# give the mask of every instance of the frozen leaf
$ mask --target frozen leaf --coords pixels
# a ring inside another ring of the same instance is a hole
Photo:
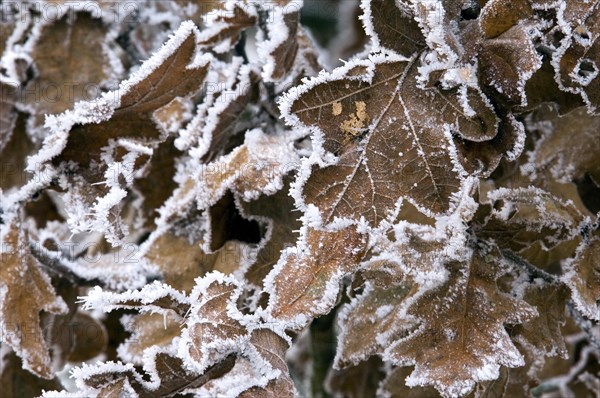
[[[242,67],[239,72],[234,84],[225,88],[222,92],[215,100],[215,105],[208,110],[204,120],[205,124],[201,131],[202,137],[202,141],[209,143],[203,151],[202,160],[207,163],[214,160],[225,151],[230,149],[232,138],[238,134],[243,126],[240,119],[253,117],[249,115],[244,115],[245,110],[258,91],[257,85],[259,76],[252,68]]]
[[[600,320],[600,309],[598,305],[598,300],[600,300],[600,240],[597,236],[587,241],[582,242],[577,251],[575,258],[568,262],[565,273],[562,278],[571,290],[573,299],[577,307],[583,314],[592,319]]]
[[[525,135],[523,124],[517,120],[513,115],[498,115],[502,117],[498,129],[497,135],[491,140],[479,142],[462,139],[455,137],[454,141],[456,148],[458,158],[467,173],[478,173],[483,177],[489,177],[498,166],[503,158],[512,161],[518,158],[521,154],[524,147]]]
[[[273,194],[282,188],[284,176],[290,168],[296,167],[299,158],[292,145],[293,137],[286,133],[276,134],[268,134],[259,129],[247,131],[244,144],[236,148],[230,153],[219,158],[215,161],[201,167],[195,178],[197,198],[200,208],[204,209],[215,204],[225,194],[228,189],[239,195],[245,200],[255,199],[262,193]]]
[[[255,25],[257,21],[257,16],[254,8],[246,4],[239,2],[224,5],[231,8],[224,12],[209,13],[209,19],[211,14],[215,16],[209,22],[207,28],[200,33],[199,40],[199,45],[208,47],[215,48],[220,52],[226,52],[238,42],[243,31]]]
[[[417,70],[415,61],[400,61],[392,57],[366,61],[341,68],[332,75],[325,74],[291,91],[282,103],[282,111],[289,123],[301,123],[314,129],[316,141],[324,151],[337,156],[337,162],[322,168],[314,166],[312,172],[302,188],[303,202],[317,206],[324,222],[330,224],[335,218],[358,219],[363,217],[372,225],[377,225],[395,209],[399,200],[405,197],[429,214],[443,214],[451,211],[462,184],[461,167],[456,162],[452,134],[474,141],[485,141],[496,137],[497,119],[489,104],[477,90],[465,87],[448,91],[441,91],[436,88],[420,89],[417,84]],[[468,102],[471,111],[466,112],[462,106]],[[425,113],[421,110],[430,108],[432,112]]]
[[[40,262],[31,254],[29,238],[20,220],[14,220],[7,226],[2,226],[7,231],[2,231],[2,265],[0,271],[0,326],[2,343],[9,345],[21,359],[23,363],[23,368],[41,377],[49,379],[53,378],[51,361],[40,323],[40,311],[56,314],[67,313],[67,307],[63,300],[57,296],[49,277],[42,271]]]
[[[493,239],[500,247],[507,248],[517,252],[527,248],[534,242],[540,241],[546,251],[561,243],[575,238],[579,233],[579,227],[585,220],[585,215],[570,201],[565,201],[539,188],[527,188],[507,189],[503,188],[487,193],[495,208],[490,210],[490,214],[481,225],[473,226],[479,237],[483,239]]]
[[[198,371],[202,371],[222,358],[229,352],[236,352],[246,340],[247,329],[237,320],[230,317],[228,308],[233,305],[233,297],[238,289],[237,282],[231,278],[227,278],[217,272],[208,275],[203,279],[201,284],[197,284],[191,295],[191,299],[194,304],[190,309],[184,332],[180,349],[186,351],[189,356],[189,361]]]
[[[518,341],[524,341],[533,346],[538,350],[549,356],[559,355],[564,357],[568,356],[561,328],[565,323],[567,301],[569,298],[568,290],[563,284],[557,284],[545,283],[539,280],[537,280],[527,286],[523,295],[523,300],[537,309],[538,313],[538,317],[517,326],[512,330]]]
[[[72,373],[75,379],[80,380],[82,384],[93,389],[87,392],[107,397],[131,396],[134,391],[140,398],[163,397],[171,397],[186,391],[193,391],[211,380],[219,377],[226,373],[232,368],[235,361],[232,356],[226,358],[222,361],[209,368],[202,374],[193,373],[186,369],[181,359],[164,353],[159,353],[146,358],[144,369],[146,374],[139,374],[131,364],[124,365],[109,362],[92,366],[86,365],[80,368],[76,368]]]
[[[175,147],[173,138],[170,138],[159,144],[152,154],[152,156],[144,170],[144,175],[136,180],[134,184],[134,188],[140,195],[143,199],[142,205],[140,210],[146,226],[150,227],[154,227],[155,218],[159,215],[158,210],[166,201],[170,197],[177,186],[174,178],[176,171],[176,162],[178,158],[182,156],[182,152]]]
[[[245,277],[249,282],[258,287],[262,287],[264,279],[278,261],[280,257],[282,250],[290,246],[294,246],[298,237],[298,232],[302,224],[298,219],[298,214],[294,210],[294,200],[288,195],[289,189],[289,182],[284,182],[284,187],[272,196],[262,195],[256,200],[240,203],[243,215],[247,218],[266,221],[268,230],[264,238],[266,240],[257,253],[256,260],[245,273]]]
[[[152,237],[150,245],[144,256],[151,267],[156,267],[164,282],[177,289],[189,293],[195,285],[195,278],[203,276],[212,271],[217,271],[227,274],[232,273],[239,265],[238,261],[242,258],[244,246],[239,242],[230,242],[214,253],[208,253],[204,251],[205,243],[199,240],[191,243],[188,237],[175,235],[171,232],[165,232],[156,238]]]
[[[559,24],[565,35],[559,48],[553,54],[552,63],[555,68],[557,81],[562,89],[581,95],[591,112],[597,113],[600,102],[600,80],[598,76],[600,72],[599,62],[600,58],[600,6],[598,2],[589,1],[587,2],[572,2],[559,9],[558,14]]]
[[[531,396],[531,389],[539,384],[536,374],[543,365],[542,360],[540,360],[534,348],[526,344],[515,343],[515,344],[524,357],[525,365],[517,368],[500,367],[500,375],[497,380],[481,383],[476,388],[473,394],[475,398],[500,398],[508,396]]]
[[[243,392],[239,397],[248,398],[274,398],[285,397],[292,398],[296,396],[294,384],[289,374],[287,364],[285,358],[285,354],[289,346],[287,341],[269,329],[258,329],[253,331],[250,338],[250,342],[262,360],[269,364],[273,371],[280,373],[264,387],[253,387]]]
[[[479,23],[486,37],[493,38],[498,36],[517,24],[521,20],[529,18],[533,13],[532,5],[530,0],[489,0],[481,10],[479,19]]]
[[[153,112],[170,103],[174,98],[191,96],[199,90],[208,69],[208,62],[195,59],[196,28],[190,23],[185,23],[161,49],[156,53],[128,80],[122,82],[118,90],[104,94],[99,100],[77,103],[74,109],[48,119],[46,125],[54,132],[46,139],[41,151],[30,159],[30,166],[48,162],[60,167],[67,177],[61,184],[68,190],[65,200],[70,215],[69,222],[71,228],[77,232],[90,229],[105,232],[108,240],[117,246],[128,232],[120,218],[119,204],[127,195],[126,187],[131,186],[136,173],[152,153],[152,148],[166,138],[153,119]],[[38,183],[45,187],[49,182],[47,177]]]
[[[83,312],[77,312],[68,323],[62,325],[60,329],[61,337],[71,336],[74,343],[68,352],[67,361],[73,363],[79,363],[90,360],[102,354],[106,349],[108,337],[106,330],[102,323],[88,314]]]
[[[417,287],[407,282],[386,286],[374,286],[374,284],[367,284],[362,293],[354,299],[341,311],[339,323],[341,332],[338,353],[336,359],[336,366],[344,368],[350,365],[366,360],[373,355],[382,354],[385,349],[392,342],[406,336],[415,323],[405,319],[407,302],[416,293]]]
[[[103,291],[98,285],[88,293],[88,295],[81,298],[84,309],[98,309],[106,312],[110,312],[119,309],[136,310],[142,313],[150,313],[169,314],[171,310],[181,316],[185,316],[190,307],[190,301],[186,295],[168,285],[155,281],[138,290],[129,290],[122,293],[116,293],[108,291]]]
[[[425,292],[408,308],[407,314],[420,320],[420,326],[408,336],[395,342],[386,348],[384,358],[403,366],[414,365],[415,369],[406,381],[409,386],[433,386],[445,397],[466,395],[478,382],[497,379],[500,365],[515,367],[523,365],[523,359],[503,325],[521,323],[536,316],[536,310],[521,300],[499,291],[495,280],[505,272],[496,250],[484,251],[478,248],[468,262],[451,261],[447,263],[450,278],[439,287]]]
[[[90,109],[89,112],[98,111],[103,113],[86,115],[89,121],[82,117],[74,123],[66,123],[72,126],[65,146],[58,157],[53,160],[55,164],[72,161],[80,165],[82,174],[91,182],[98,182],[102,177],[97,169],[89,168],[94,160],[99,162],[103,147],[107,146],[110,139],[123,138],[137,139],[141,144],[160,140],[161,134],[152,118],[153,112],[171,102],[174,98],[190,96],[199,90],[208,69],[208,64],[189,66],[193,62],[195,53],[195,29],[185,24],[176,35],[152,58],[144,64],[135,76],[121,84],[118,95],[118,105],[113,109],[102,109],[103,104],[96,102],[89,105],[101,109]],[[62,117],[69,117],[68,113]]]
[[[77,101],[94,99],[106,85],[114,70],[108,48],[104,43],[109,30],[100,18],[95,18],[90,12],[77,12],[70,10],[59,19],[50,18],[36,28],[35,33],[31,38],[31,56],[35,62],[36,77],[28,82],[23,89],[21,99],[34,115],[34,127],[39,128],[44,124],[44,114],[58,114],[72,107]]]
[[[376,0],[374,1],[363,1],[364,14],[362,18],[365,24],[365,28],[376,47],[382,47],[394,51],[403,56],[409,57],[426,46],[425,39],[417,22],[414,18],[414,12],[411,4],[407,1],[383,0]]]
[[[297,34],[299,29],[301,3],[290,0],[272,4],[268,7],[270,20],[267,29],[268,39],[258,44],[258,55],[264,59],[265,63],[263,67],[263,78],[265,82],[279,81],[285,77],[291,69],[294,64],[298,50]]]
[[[2,162],[0,180],[0,188],[6,191],[12,188],[19,188],[27,183],[30,178],[28,174],[23,171],[27,164],[27,157],[36,151],[38,146],[32,142],[26,132],[26,116],[20,113],[15,115],[14,128],[0,152]],[[5,123],[1,121],[0,125]]]
[[[172,345],[174,339],[180,335],[182,330],[182,323],[183,319],[173,311],[169,311],[164,314],[150,313],[137,314],[130,317],[127,316],[122,319],[126,331],[130,332],[131,336],[118,348],[119,356],[129,362],[139,364],[143,364],[143,359],[144,351],[156,348],[165,349]]]
[[[266,289],[270,294],[269,309],[270,315],[278,321],[285,322],[296,328],[301,328],[312,318],[328,313],[336,303],[340,289],[340,283],[343,276],[356,270],[367,249],[367,238],[365,234],[359,233],[355,227],[347,227],[341,230],[333,232],[321,231],[310,228],[303,230],[297,246],[285,252],[272,272],[268,275],[265,283]]]
[[[389,373],[380,385],[378,392],[381,395],[389,396],[391,398],[429,398],[438,397],[439,393],[432,387],[428,386],[424,387],[416,386],[408,387],[405,381],[414,369],[410,367],[397,367],[392,370]]]
[[[600,181],[600,160],[597,155],[600,151],[600,116],[589,115],[584,108],[580,107],[565,115],[561,116],[552,111],[545,119],[537,123],[533,123],[528,127],[533,131],[540,131],[543,135],[537,142],[534,150],[528,153],[528,163],[522,166],[523,171],[533,180],[548,179],[553,179],[563,182],[568,182],[582,178],[585,173],[589,173],[595,180]]]
[[[511,103],[523,106],[527,104],[525,86],[530,77],[541,67],[541,58],[534,46],[529,32],[532,28],[525,25],[516,25],[492,40],[484,40],[477,55],[480,78],[480,82],[484,87],[489,86],[494,87],[498,94]]]
[[[525,88],[528,106],[525,108],[528,110],[534,109],[542,103],[557,103],[560,114],[565,114],[577,108],[585,105],[581,97],[576,94],[564,91],[559,88],[558,84],[554,78],[554,70],[547,58],[544,58],[541,66],[531,77],[526,83]]]

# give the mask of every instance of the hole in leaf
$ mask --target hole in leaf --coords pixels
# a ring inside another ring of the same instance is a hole
[[[577,75],[581,77],[587,81],[593,79],[598,73],[598,69],[596,65],[592,60],[585,58],[580,60],[577,70]]]
[[[462,20],[472,20],[478,18],[481,10],[481,8],[478,1],[474,0],[465,3],[466,8],[463,8],[460,15]]]

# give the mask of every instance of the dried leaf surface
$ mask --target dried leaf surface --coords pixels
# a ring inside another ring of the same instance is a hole
[[[279,321],[283,321],[303,326],[310,318],[328,313],[336,303],[342,277],[356,269],[365,254],[367,246],[367,240],[365,235],[358,232],[355,227],[348,227],[339,231],[329,232],[310,229],[300,239],[305,241],[305,247],[288,252],[267,278],[266,286],[271,293],[269,308],[271,316]]]
[[[300,90],[290,106],[290,121],[297,120],[303,124],[315,128],[323,137],[322,148],[338,157],[336,164],[321,168],[315,168],[303,187],[303,201],[319,208],[324,222],[329,223],[336,218],[358,219],[363,217],[372,225],[377,225],[394,209],[401,198],[407,198],[430,214],[445,214],[453,209],[452,198],[460,192],[462,179],[459,167],[452,158],[454,147],[451,135],[455,134],[470,140],[479,141],[489,140],[496,135],[497,118],[480,93],[475,90],[441,92],[436,88],[422,90],[417,87],[417,69],[414,61],[380,61],[366,64],[347,70],[346,75],[359,75],[355,77],[334,78],[308,85]],[[465,100],[477,111],[467,114],[461,105]],[[424,113],[421,109],[433,109],[432,113]]]
[[[49,278],[41,268],[41,264],[31,253],[29,247],[30,242],[26,233],[22,228],[21,221],[17,220],[11,223],[2,235],[2,266],[0,270],[0,303],[2,342],[10,346],[21,359],[23,363],[23,368],[38,376],[48,379],[55,377],[51,367],[51,360],[40,323],[40,315],[41,311],[58,314],[67,312],[67,307],[63,300],[57,296]]]
[[[421,320],[421,326],[408,337],[397,341],[386,349],[385,356],[395,363],[403,365],[415,365],[415,369],[407,381],[407,385],[432,385],[444,396],[456,396],[463,395],[472,390],[476,383],[497,378],[500,365],[511,367],[523,366],[523,359],[504,328],[504,324],[514,324],[523,322],[536,316],[536,310],[522,301],[499,291],[495,281],[502,272],[502,265],[493,253],[476,252],[468,263],[452,262],[447,264],[450,275],[448,281],[438,288],[426,292],[408,309],[407,313]],[[462,363],[460,367],[452,366],[458,361]]]
[[[36,113],[35,126],[39,128],[44,124],[44,114],[58,114],[72,107],[77,101],[94,99],[101,91],[106,82],[111,77],[107,74],[112,70],[108,50],[104,44],[108,31],[102,20],[87,12],[68,12],[58,20],[50,18],[51,23],[40,26],[40,31],[31,51],[35,64],[37,76],[24,87],[21,100]]]

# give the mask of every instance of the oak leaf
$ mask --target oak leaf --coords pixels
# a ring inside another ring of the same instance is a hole
[[[385,349],[384,358],[403,366],[414,365],[415,369],[406,381],[408,386],[434,386],[444,397],[463,395],[472,390],[476,383],[497,378],[500,365],[515,367],[523,365],[523,359],[503,325],[521,323],[536,316],[536,310],[524,302],[498,290],[496,279],[504,273],[504,266],[496,250],[484,251],[477,248],[468,262],[450,261],[446,265],[450,274],[448,281],[437,288],[425,292],[407,309],[407,314],[420,320],[421,325],[407,337],[396,341]],[[461,365],[455,366],[458,361]]]
[[[45,274],[41,267],[41,263],[31,254],[29,238],[20,220],[16,219],[6,226],[2,226],[2,265],[0,271],[0,326],[2,343],[9,345],[21,359],[23,363],[23,368],[38,376],[48,379],[54,378],[48,347],[40,323],[40,311],[56,314],[66,313],[68,309],[64,301],[57,295],[49,277]]]
[[[388,57],[370,60],[344,67],[331,76],[326,74],[291,91],[282,103],[282,110],[289,123],[303,125],[313,128],[322,151],[335,155],[338,161],[321,168],[315,166],[302,187],[302,196],[305,203],[314,205],[319,209],[323,222],[330,223],[337,218],[359,220],[362,216],[374,227],[387,218],[402,198],[406,198],[428,214],[445,214],[454,209],[453,199],[461,190],[462,180],[461,167],[455,160],[455,150],[452,135],[476,142],[490,140],[497,134],[497,119],[489,104],[479,91],[465,87],[445,92],[436,88],[420,89],[417,82],[417,64],[414,58],[409,61]],[[424,114],[421,109],[432,109]],[[468,102],[470,111],[464,108]]]
[[[600,116],[589,115],[583,106],[561,116],[557,114],[555,109],[551,109],[548,115],[538,122],[530,123],[529,131],[541,132],[542,136],[537,142],[534,149],[528,153],[528,163],[522,166],[523,172],[533,180],[541,182],[545,179],[553,179],[563,182],[568,182],[582,178],[587,171],[596,181],[600,181],[600,161],[596,155],[600,150]]]
[[[489,215],[482,224],[476,224],[474,228],[481,239],[491,239],[502,248],[506,248],[518,252],[528,248],[532,243],[539,241],[544,249],[548,250],[565,241],[572,240],[578,236],[580,227],[586,219],[587,214],[581,212],[579,208],[575,206],[573,202],[560,199],[548,192],[538,188],[531,187],[510,189],[502,188],[488,193],[488,197],[496,208],[482,207],[489,210]]]
[[[517,341],[523,341],[527,344],[531,345],[541,352],[549,356],[559,355],[563,357],[567,357],[567,351],[561,329],[566,320],[566,307],[569,296],[569,291],[564,285],[556,283],[546,283],[540,280],[536,280],[525,288],[523,296],[523,300],[537,309],[539,316],[533,319],[516,326],[513,331]]]
[[[266,290],[270,295],[268,311],[271,317],[278,322],[284,322],[294,328],[300,328],[306,325],[310,319],[328,313],[336,303],[342,277],[356,270],[365,254],[367,249],[367,236],[352,226],[334,232],[322,231],[311,228],[302,231],[297,246],[284,252],[278,263],[265,281]]]
[[[280,336],[268,329],[258,329],[253,331],[250,338],[250,342],[262,360],[269,364],[272,369],[280,373],[274,380],[269,381],[267,385],[263,387],[256,386],[244,391],[239,397],[246,398],[271,398],[286,397],[291,398],[296,396],[294,383],[290,377],[285,357],[285,354],[289,346],[288,342]]]
[[[600,80],[598,76],[600,72],[599,60],[600,56],[600,6],[598,2],[591,1],[582,3],[576,2],[558,10],[559,25],[565,34],[560,46],[553,54],[552,63],[555,68],[555,75],[560,87],[567,91],[579,94],[586,103],[590,113],[598,113],[598,106],[600,106]]]
[[[363,3],[364,14],[362,18],[365,23],[365,28],[373,43],[377,47],[382,47],[394,51],[403,56],[409,57],[426,46],[425,39],[417,22],[414,17],[414,12],[410,2],[406,1],[384,0],[367,1]]]
[[[181,346],[189,355],[188,363],[201,373],[209,366],[217,362],[230,352],[235,352],[247,341],[247,330],[240,322],[229,315],[229,307],[234,305],[234,298],[239,288],[238,283],[232,278],[225,277],[218,273],[212,273],[203,278],[202,283],[196,285],[190,295],[191,299],[195,304],[191,307],[183,334]]]

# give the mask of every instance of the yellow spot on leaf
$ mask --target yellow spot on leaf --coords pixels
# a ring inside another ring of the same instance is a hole
[[[348,143],[352,138],[357,136],[368,126],[370,119],[366,110],[366,105],[364,101],[356,101],[355,104],[356,108],[356,112],[351,114],[347,120],[343,121],[340,125],[341,130],[345,133],[344,143]]]
[[[342,104],[339,102],[334,102],[332,105],[332,112],[334,116],[337,116],[341,114],[342,112]]]

